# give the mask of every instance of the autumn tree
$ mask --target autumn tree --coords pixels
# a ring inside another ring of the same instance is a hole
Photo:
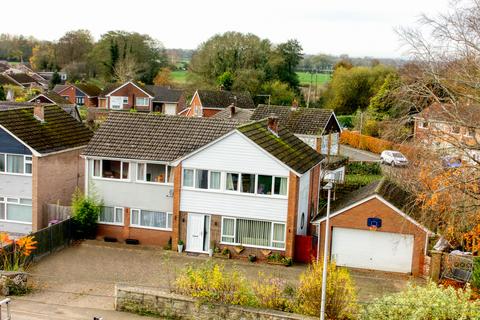
[[[153,81],[154,84],[158,86],[170,86],[172,83],[172,76],[170,68],[165,68],[167,67],[160,69]]]
[[[94,39],[89,30],[79,29],[81,30],[69,31],[63,36],[59,39],[55,46],[55,53],[58,65],[62,68],[68,65],[68,64],[82,62],[86,61],[88,56],[92,50],[94,45]]]

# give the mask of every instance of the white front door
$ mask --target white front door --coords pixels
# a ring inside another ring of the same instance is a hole
[[[190,213],[188,214],[187,233],[187,237],[186,250],[192,252],[204,252],[208,251],[208,245],[207,245],[209,224],[209,216],[202,214]]]
[[[110,109],[122,109],[123,105],[123,97],[114,96],[110,96]]]
[[[394,272],[407,273],[411,273],[413,254],[414,237],[412,235],[373,231],[334,227],[332,232],[331,253],[331,258],[336,261],[337,265],[356,268],[369,269]]]

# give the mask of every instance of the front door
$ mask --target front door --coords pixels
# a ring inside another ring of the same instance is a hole
[[[187,233],[187,237],[186,250],[192,252],[204,252],[208,251],[208,243],[209,233],[208,231],[210,227],[209,216],[202,214],[190,213],[188,214]]]

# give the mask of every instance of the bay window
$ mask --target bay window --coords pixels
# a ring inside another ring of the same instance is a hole
[[[137,181],[151,182],[158,183],[173,183],[173,167],[164,164],[144,163],[137,163]]]
[[[31,223],[32,221],[32,199],[20,198],[6,197],[0,196],[0,220],[4,220],[9,221]]]
[[[111,160],[103,159],[101,160],[93,160],[93,176],[102,178],[113,179],[128,180],[130,176],[129,171],[130,163],[118,160]]]
[[[225,244],[241,245],[246,246],[271,248],[276,249],[285,249],[286,227],[284,223],[280,223],[268,221],[222,217],[221,242]]]
[[[103,206],[100,213],[99,218],[99,222],[101,223],[112,224],[116,224],[123,225],[124,208],[120,207],[117,207]]]
[[[149,228],[162,229],[171,230],[172,226],[172,220],[173,214],[171,213],[152,211],[148,210],[136,209],[131,209],[131,225],[133,226]]]

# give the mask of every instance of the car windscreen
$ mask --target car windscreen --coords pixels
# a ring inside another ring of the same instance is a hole
[[[403,159],[406,157],[402,156],[404,155],[398,152],[392,152],[393,157],[397,158],[398,159]]]

